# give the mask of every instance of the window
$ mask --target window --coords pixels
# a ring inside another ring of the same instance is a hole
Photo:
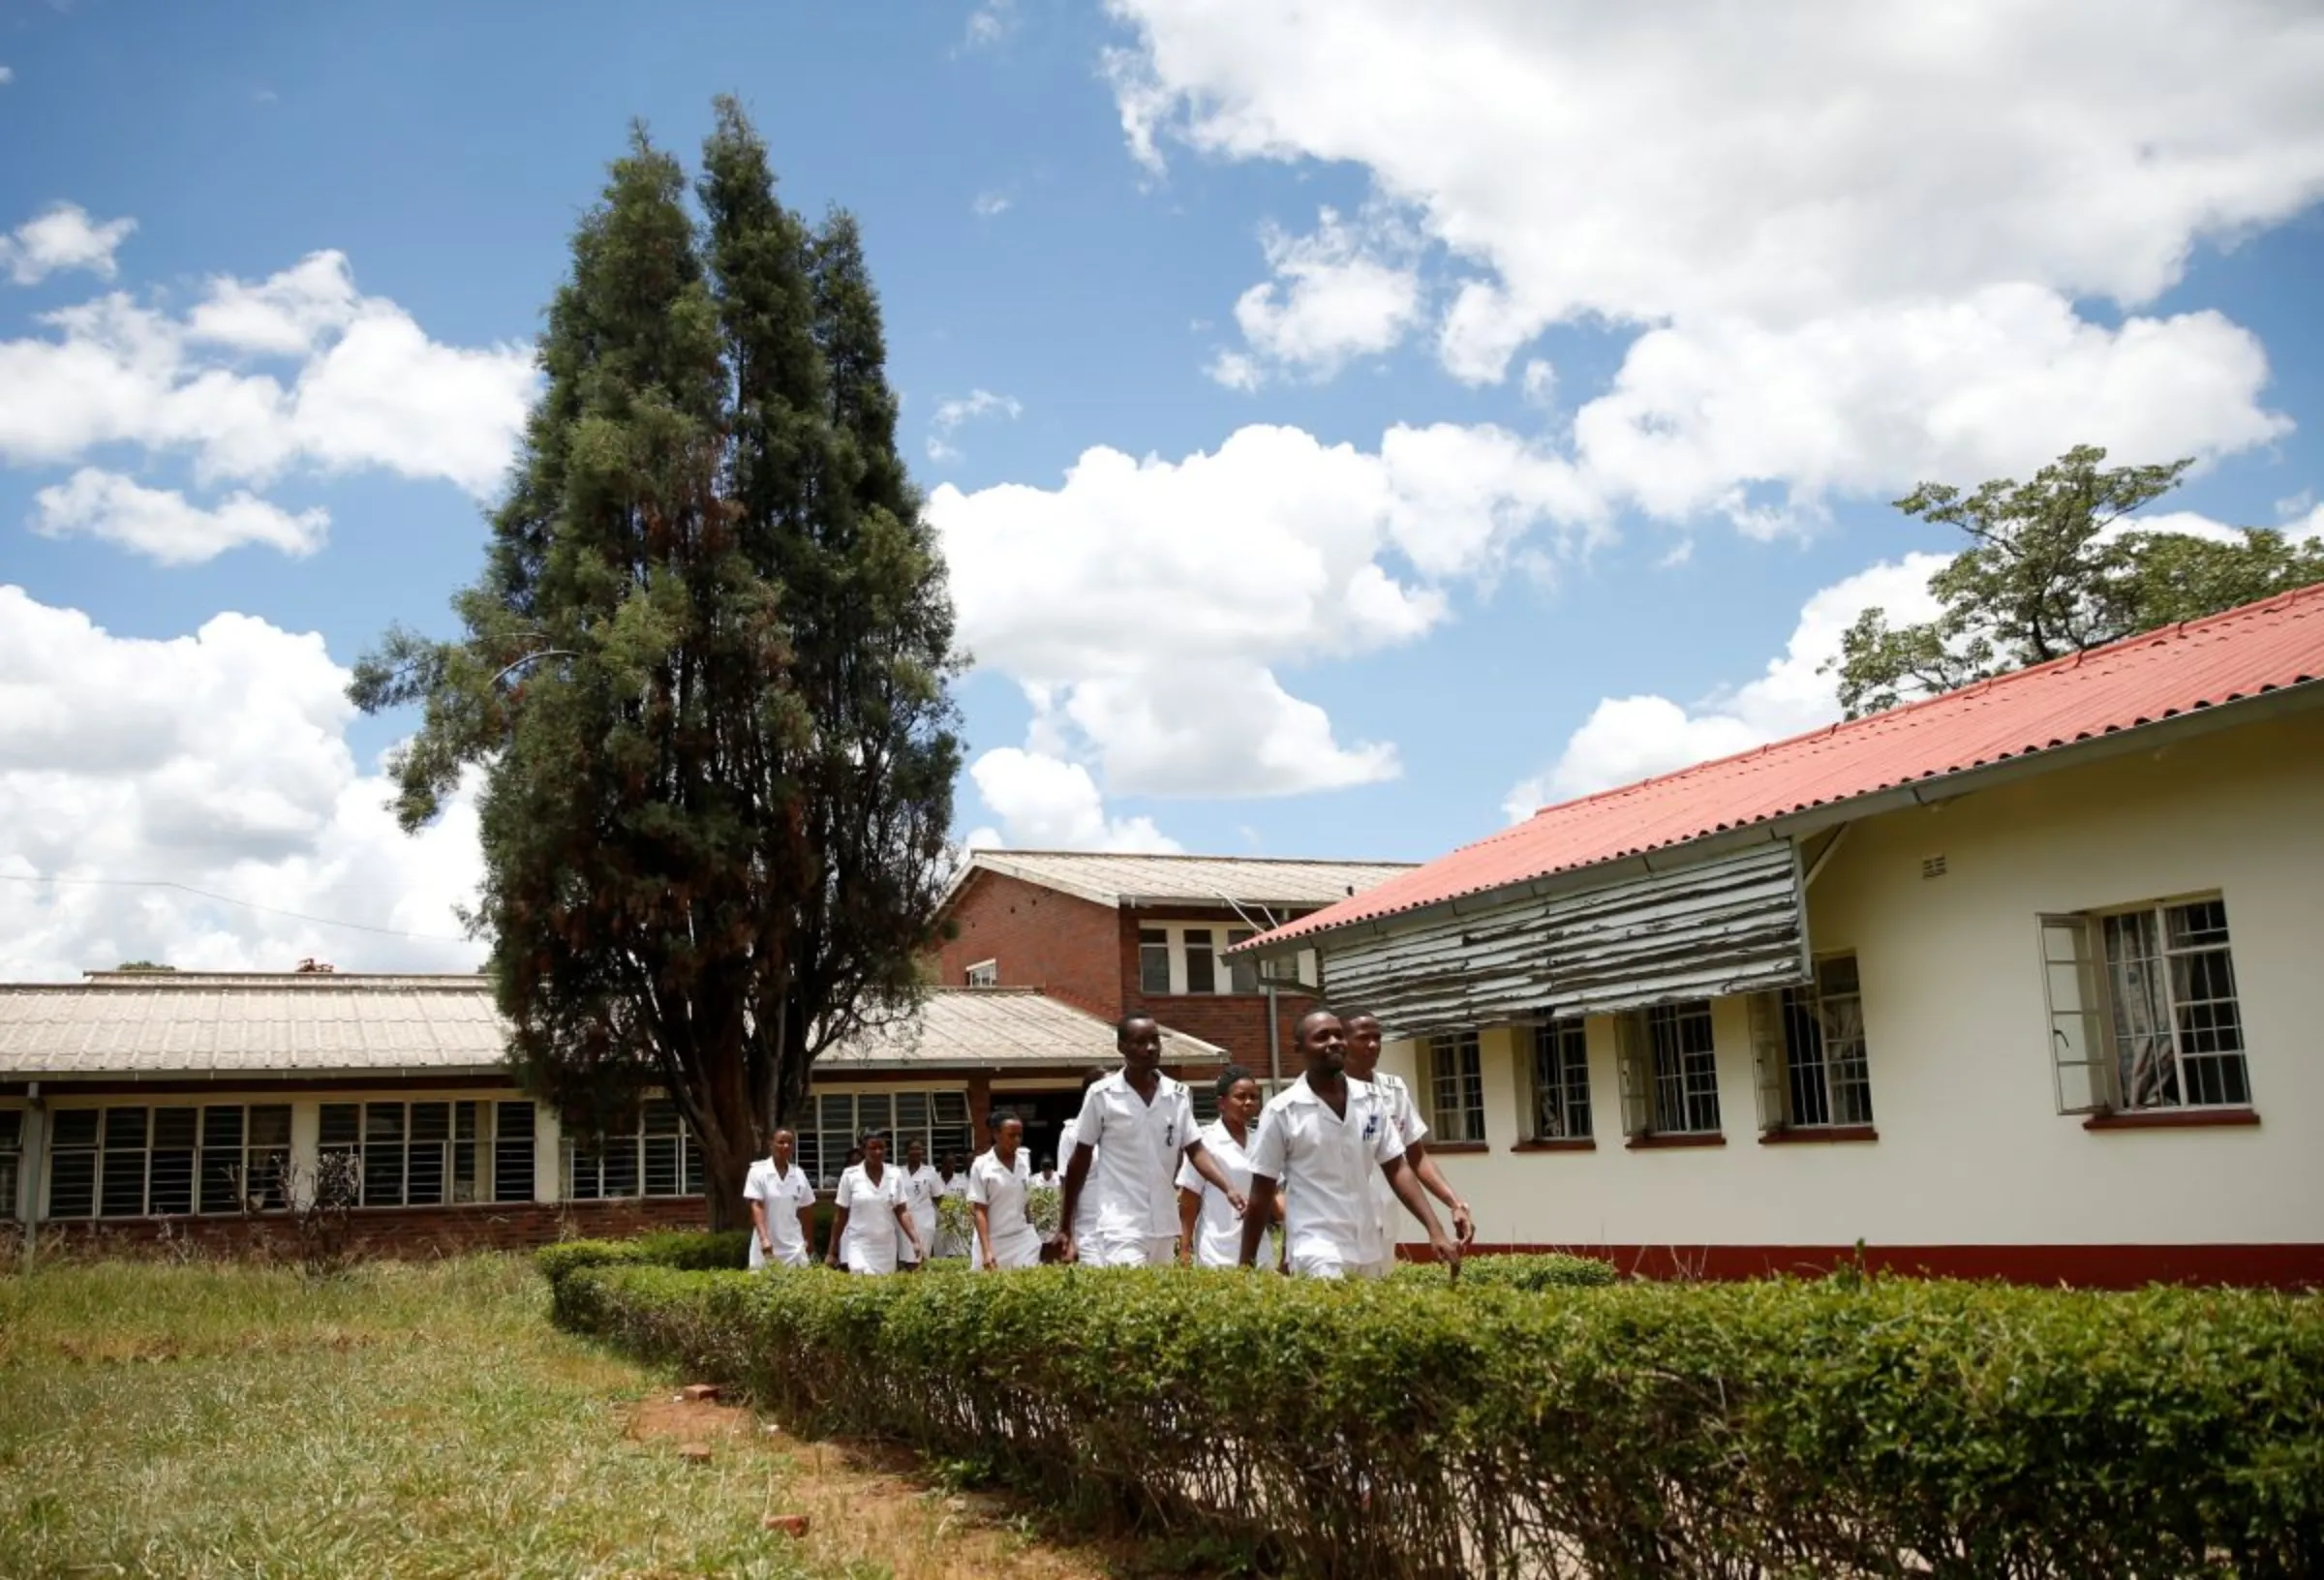
[[[1212,928],[1185,928],[1183,938],[1186,992],[1192,994],[1214,994],[1218,992]]]
[[[1228,991],[1239,994],[1256,993],[1261,990],[1256,959],[1247,956],[1230,956],[1228,962]],[[1230,928],[1226,934],[1226,947],[1230,951],[1257,935],[1250,928]]]
[[[1817,960],[1812,983],[1754,998],[1751,1008],[1763,1130],[1868,1127],[1874,1123],[1860,986],[1855,956],[1847,953]]]
[[[997,987],[999,982],[996,959],[990,959],[966,966],[964,975],[965,985],[971,988],[989,988]]]
[[[565,1200],[603,1200],[680,1197],[700,1194],[704,1187],[704,1169],[699,1146],[671,1101],[663,1097],[643,1102],[631,1127],[586,1144],[578,1138],[566,1141],[564,1149]]]
[[[1474,1031],[1433,1038],[1428,1045],[1430,1112],[1429,1125],[1435,1139],[1449,1142],[1480,1142],[1485,1139],[1481,1058],[1478,1039]]]
[[[1585,1023],[1577,1018],[1542,1023],[1533,1028],[1531,1105],[1527,1118],[1528,1139],[1536,1140],[1584,1139],[1593,1136]]]
[[[0,1109],[0,1216],[15,1217],[17,1212],[17,1197],[24,1116],[22,1109]]]
[[[1257,936],[1253,927],[1219,928],[1208,925],[1173,923],[1140,928],[1140,989],[1146,995],[1212,995],[1257,993],[1265,990],[1257,960],[1247,956],[1219,958],[1223,953]],[[1313,951],[1301,951],[1298,959],[1298,980],[1311,990],[1319,981]]]
[[[480,1189],[489,1170],[497,1177],[497,1155],[484,1128],[497,1110],[518,1105],[447,1100],[413,1102],[326,1103],[321,1106],[319,1119],[319,1170],[325,1181],[352,1192],[351,1204],[370,1207],[454,1204],[486,1200]],[[533,1199],[529,1167],[522,1195],[514,1200]]]
[[[1626,1129],[1632,1134],[1714,1135],[1721,1131],[1714,1038],[1709,1001],[1662,1005],[1625,1016],[1617,1025],[1622,1044]]]
[[[1140,958],[1141,989],[1145,994],[1165,995],[1172,992],[1172,952],[1170,935],[1165,929],[1142,928],[1140,932]]]
[[[2052,1058],[2060,1112],[2249,1107],[2251,1096],[2223,899],[2215,896],[2112,912],[2044,917],[2041,928]]]
[[[284,1206],[290,1127],[288,1104],[60,1109],[52,1114],[46,1216],[59,1219],[239,1213],[248,1205],[261,1211]]]
[[[503,1101],[495,1104],[492,1154],[492,1200],[499,1201],[531,1201],[537,1197],[535,1149],[536,1145],[536,1109],[532,1101]]]
[[[824,1093],[815,1095],[795,1129],[798,1162],[822,1190],[835,1188],[848,1152],[863,1133],[880,1129],[891,1133],[891,1158],[900,1163],[910,1140],[922,1140],[931,1162],[948,1153],[969,1154],[973,1149],[973,1130],[969,1121],[967,1097],[964,1091],[902,1090],[891,1093]]]

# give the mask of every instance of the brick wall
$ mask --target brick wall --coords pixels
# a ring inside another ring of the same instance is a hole
[[[708,1222],[705,1200],[699,1196],[643,1200],[470,1204],[436,1208],[360,1208],[350,1214],[352,1245],[366,1255],[384,1257],[432,1257],[474,1251],[529,1249],[566,1238],[623,1237],[656,1230],[702,1230]],[[45,1222],[39,1226],[39,1245],[49,1250],[64,1246],[132,1255],[166,1254],[180,1248],[214,1254],[247,1249],[271,1239],[287,1245],[290,1226],[282,1218],[196,1217]]]
[[[996,961],[1000,986],[1035,988],[1111,1020],[1121,1015],[1120,975],[1115,954],[1117,914],[1110,908],[989,870],[976,875],[952,910],[957,935],[940,945],[940,983],[962,987],[968,966],[989,959]]]
[[[1247,925],[1227,908],[1210,913],[1179,908],[1167,913],[1121,910],[1116,923],[1118,981],[1124,1011],[1149,1015],[1160,1024],[1226,1048],[1233,1059],[1264,1077],[1269,1064],[1265,994],[1148,995],[1140,988],[1139,932],[1142,924],[1182,923],[1208,924],[1221,928]],[[1301,1069],[1293,1044],[1297,1021],[1317,1003],[1309,994],[1277,992],[1281,1067],[1288,1078]]]

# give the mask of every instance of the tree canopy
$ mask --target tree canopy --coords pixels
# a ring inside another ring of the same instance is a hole
[[[2125,519],[2176,487],[2193,462],[2102,470],[2104,448],[2076,446],[2026,482],[1996,478],[1966,494],[1948,484],[1923,483],[1894,506],[1909,516],[1956,527],[1971,543],[1929,580],[1942,611],[1932,622],[1891,626],[1883,609],[1867,609],[1845,634],[1837,669],[1840,700],[1850,719],[2186,620],[2195,619],[2324,580],[2324,543],[2292,541],[2272,529],[2245,529],[2235,540],[2128,528]]]
[[[462,635],[438,643],[397,626],[358,667],[350,696],[367,712],[420,702],[423,724],[393,765],[406,828],[431,820],[467,774],[475,774],[485,872],[476,915],[520,1076],[579,1124],[619,1124],[646,1083],[667,1087],[704,1146],[716,1222],[732,1218],[760,1129],[803,1101],[810,1061],[838,1037],[913,1005],[943,878],[959,742],[949,685],[959,669],[944,564],[897,448],[880,312],[855,220],[838,211],[811,228],[780,201],[766,148],[733,101],[719,100],[689,209],[685,171],[639,129],[571,240],[570,274],[551,301],[538,355],[545,379],[478,580],[454,598]]]

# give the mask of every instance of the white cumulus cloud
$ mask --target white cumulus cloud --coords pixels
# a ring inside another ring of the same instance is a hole
[[[1346,221],[1330,208],[1323,208],[1315,231],[1296,238],[1270,227],[1262,233],[1263,246],[1274,279],[1248,289],[1236,303],[1235,318],[1254,354],[1313,378],[1328,378],[1353,358],[1384,352],[1397,345],[1421,318],[1422,291],[1411,240],[1399,226],[1378,214]],[[1213,363],[1213,375],[1232,387],[1247,387],[1243,377],[1229,377],[1236,365]]]
[[[166,564],[199,563],[243,544],[267,546],[295,557],[309,556],[322,546],[329,527],[329,513],[317,507],[293,514],[246,492],[236,492],[210,508],[191,503],[182,493],[145,488],[128,477],[85,467],[64,483],[38,492],[32,530],[47,536],[86,535],[120,544]]]
[[[385,806],[389,782],[359,768],[346,742],[348,673],[331,660],[319,635],[290,633],[247,615],[218,614],[190,635],[161,641],[114,637],[76,610],[43,605],[16,587],[0,586],[0,979],[57,980],[138,957],[200,968],[282,970],[310,956],[352,969],[470,970],[484,957],[484,945],[464,940],[454,906],[473,903],[480,867],[472,786],[463,789],[441,821],[416,837],[403,836]],[[284,911],[382,930],[362,931],[296,920]],[[188,892],[199,890],[244,903],[221,903]]]
[[[1545,527],[1553,515],[1578,517],[1569,469],[1499,428],[1392,428],[1375,452],[1323,443],[1297,428],[1246,426],[1214,450],[1173,461],[1094,446],[1050,490],[1009,483],[969,493],[940,485],[928,506],[945,546],[963,642],[981,664],[1016,680],[1035,710],[1029,751],[1092,766],[1104,794],[1279,795],[1374,782],[1400,772],[1392,743],[1341,740],[1324,709],[1289,690],[1282,673],[1304,663],[1377,651],[1419,639],[1449,616],[1448,585],[1496,573],[1521,539],[1550,532],[1552,543],[1578,547],[1595,529]]]
[[[261,282],[214,279],[182,319],[117,291],[42,316],[46,336],[0,341],[0,461],[20,465],[71,463],[107,445],[130,445],[157,455],[190,455],[199,481],[263,485],[295,469],[328,473],[372,469],[452,483],[482,498],[504,481],[538,380],[531,351],[521,345],[468,349],[436,342],[395,302],[359,293],[345,257],[325,251]],[[288,365],[287,379],[253,363]]]
[[[941,463],[960,459],[962,453],[952,442],[953,436],[963,424],[977,419],[995,418],[1013,421],[1022,415],[1022,404],[1013,397],[978,388],[965,397],[950,398],[939,402],[931,419],[931,428],[926,444],[929,460]]]
[[[0,239],[0,265],[17,285],[36,285],[52,274],[69,271],[85,271],[110,281],[118,273],[114,254],[136,228],[135,220],[124,218],[99,223],[77,204],[58,203]],[[0,86],[8,79],[0,76]]]
[[[1113,818],[1107,815],[1099,789],[1086,767],[1048,754],[999,746],[982,754],[968,770],[981,799],[1001,824],[973,831],[966,841],[972,847],[994,847],[1005,844],[1023,848],[1173,853],[1182,849],[1147,817]]]

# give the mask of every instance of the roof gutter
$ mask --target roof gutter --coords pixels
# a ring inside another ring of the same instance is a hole
[[[388,1081],[508,1075],[505,1065],[480,1065],[320,1069],[192,1069],[57,1072],[53,1071],[8,1073],[3,1079],[59,1085],[201,1081],[214,1084],[258,1080],[314,1081],[319,1080],[374,1080]]]
[[[2304,682],[2077,741],[2025,751],[1997,761],[1817,805],[1638,854],[1551,873],[1373,918],[1312,930],[1274,940],[1254,940],[1233,950],[1268,955],[1385,936],[1426,922],[1483,913],[1520,897],[1540,898],[1590,890],[1624,878],[1667,873],[1713,857],[1765,843],[1796,839],[1833,828],[1916,806],[1931,806],[2064,768],[2166,747],[2218,731],[2302,712],[2324,701],[2324,682]]]

